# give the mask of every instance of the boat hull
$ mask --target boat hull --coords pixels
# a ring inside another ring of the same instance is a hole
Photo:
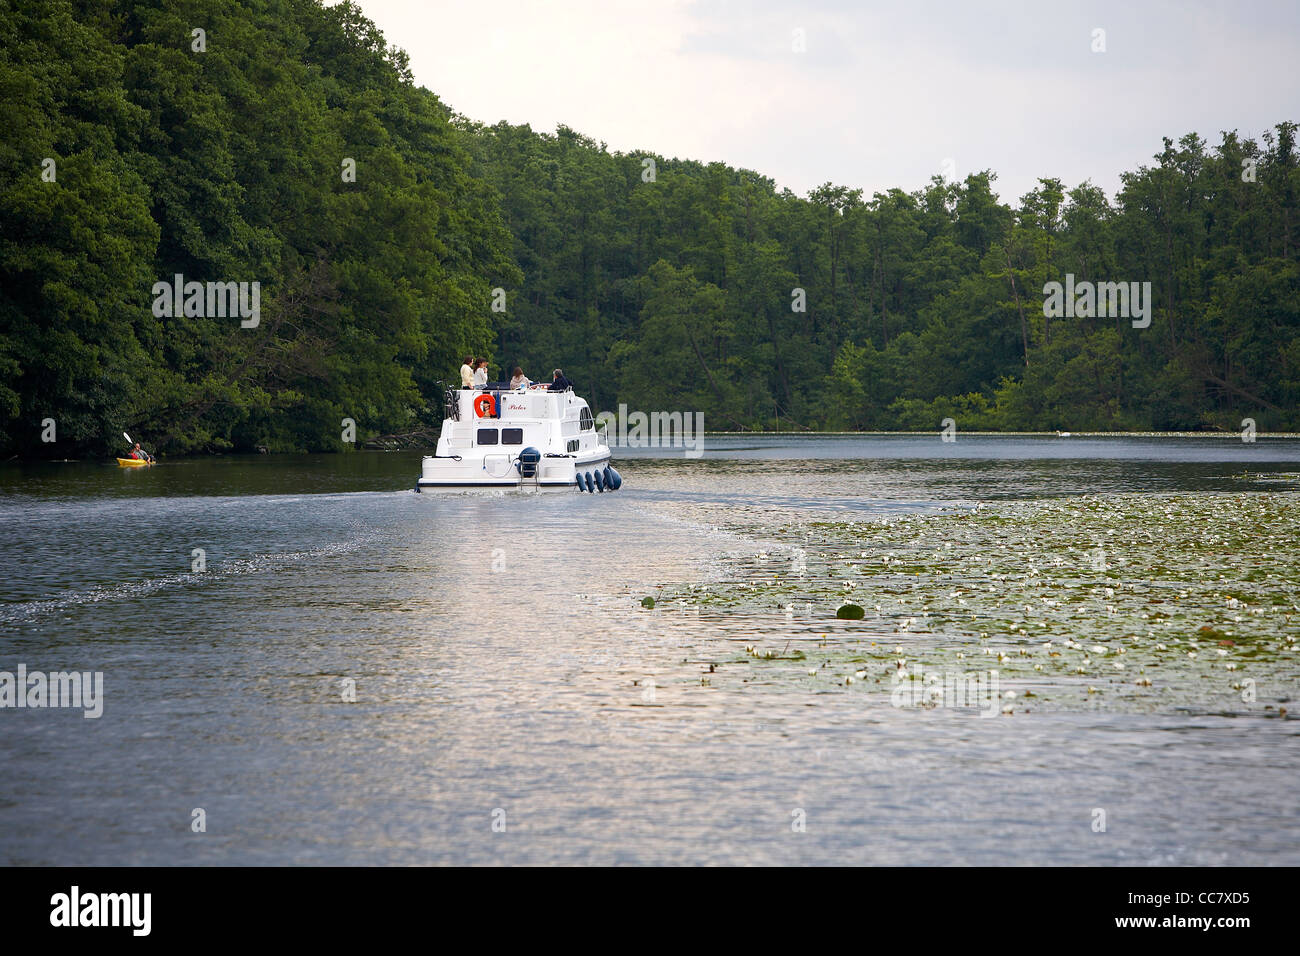
[[[610,467],[610,457],[608,452],[581,460],[571,457],[544,457],[538,462],[536,477],[523,478],[515,461],[507,462],[504,468],[501,463],[463,456],[461,460],[428,456],[423,459],[421,475],[416,484],[416,491],[463,490],[476,488],[497,489],[513,489],[572,490],[579,487],[579,477]],[[584,481],[580,490],[586,490]]]
[[[152,465],[154,462],[138,459],[129,459],[117,458],[118,467],[131,468],[146,467]]]
[[[606,453],[581,460],[569,457],[557,458],[542,458],[537,464],[537,477],[522,477],[516,462],[507,462],[505,466],[492,460],[464,457],[459,461],[451,458],[437,458],[427,454],[422,463],[420,479],[416,483],[417,493],[432,490],[463,490],[469,488],[509,488],[571,490],[578,487],[578,476],[610,468],[610,455]]]

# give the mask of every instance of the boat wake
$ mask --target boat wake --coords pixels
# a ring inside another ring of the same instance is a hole
[[[368,533],[357,539],[299,551],[258,554],[241,558],[234,558],[211,565],[205,571],[181,573],[66,592],[58,597],[0,605],[0,626],[32,623],[62,612],[89,605],[136,599],[175,588],[205,586],[240,576],[281,570],[292,565],[347,554],[369,543],[379,535]]]

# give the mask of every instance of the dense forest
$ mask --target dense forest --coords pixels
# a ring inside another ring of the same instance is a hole
[[[114,0],[0,0],[0,449],[6,457],[69,457],[119,448],[124,428],[165,453],[343,449],[341,420],[354,419],[358,437],[416,430],[441,418],[440,381],[453,381],[463,354],[486,355],[503,378],[516,363],[537,379],[560,365],[597,409],[702,410],[710,429],[935,429],[949,416],[964,430],[1238,429],[1247,416],[1262,430],[1300,428],[1300,162],[1291,121],[1255,141],[1227,132],[1212,146],[1193,133],[1164,143],[1150,164],[1124,174],[1118,195],[1045,177],[1013,206],[999,199],[994,171],[872,195],[829,183],[800,198],[757,172],[639,152],[622,154],[563,126],[553,134],[462,117],[413,81],[407,60],[351,2],[327,8],[312,0],[118,2]],[[1150,283],[1150,325],[1085,309],[1047,316],[1045,286],[1063,283]],[[159,310],[156,285],[259,282],[261,316],[254,326],[197,306]]]

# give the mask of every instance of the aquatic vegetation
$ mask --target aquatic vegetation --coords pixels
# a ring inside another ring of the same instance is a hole
[[[753,667],[786,655],[767,656],[768,647],[815,646],[821,675],[872,694],[910,679],[977,670],[994,673],[1011,713],[1096,706],[1277,716],[1300,688],[1300,498],[1290,493],[1130,494],[1014,502],[879,519],[735,529],[761,537],[765,553],[737,559],[734,578],[693,594],[696,613],[746,622],[745,632],[729,631],[756,649],[741,657]],[[802,574],[779,574],[796,553]],[[805,667],[789,671],[806,681]]]

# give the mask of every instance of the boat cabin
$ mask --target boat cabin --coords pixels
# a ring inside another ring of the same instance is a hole
[[[545,386],[511,390],[507,387],[489,387],[453,390],[450,394],[447,411],[437,448],[437,456],[446,457],[474,450],[484,455],[495,450],[516,455],[525,447],[534,447],[545,453],[577,454],[594,451],[600,443],[594,418],[586,401],[571,391],[549,391]]]

